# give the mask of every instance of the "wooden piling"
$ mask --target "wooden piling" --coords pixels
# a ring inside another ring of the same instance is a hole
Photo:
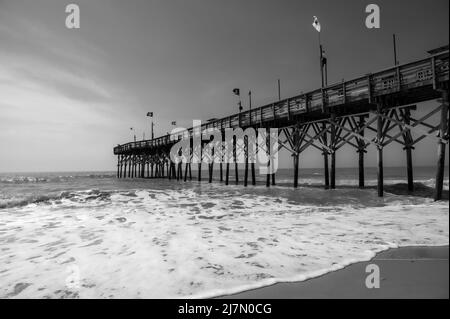
[[[201,162],[199,163],[198,164],[198,180],[200,183],[201,179],[201,172],[202,166]]]
[[[359,178],[359,188],[364,188],[365,186],[365,180],[364,161],[365,145],[365,141],[362,139],[358,139],[358,151],[359,160],[358,158]],[[364,136],[364,130],[363,128],[365,124],[365,120],[364,116],[360,116],[359,121],[359,126],[360,132],[358,133],[362,136]]]
[[[248,137],[245,137],[245,143],[244,148],[245,154],[244,152],[245,160],[244,183],[244,187],[247,187],[248,185],[248,150]]]
[[[191,163],[187,164],[189,165],[189,178],[191,182],[192,180],[192,176]]]
[[[209,163],[209,178],[208,182],[211,183],[212,183],[213,175],[213,162]]]
[[[442,200],[443,188],[444,175],[445,167],[445,158],[446,144],[443,139],[446,137],[448,142],[448,123],[447,119],[449,100],[448,95],[448,91],[444,91],[442,94],[442,101],[441,112],[440,127],[439,136],[441,139],[438,143],[438,158],[436,178],[435,193],[434,199],[437,201]]]
[[[190,164],[186,163],[185,166],[184,181],[185,182],[187,181],[188,171],[188,165]]]
[[[169,161],[168,166],[168,179],[171,180],[172,180],[172,161]]]
[[[294,169],[294,188],[298,188],[298,182],[299,164],[299,155],[300,154],[296,153],[294,155],[293,153]]]
[[[324,147],[323,151],[324,163],[324,175],[325,185],[325,189],[329,189],[330,184],[329,177],[329,169],[328,156],[328,152]],[[323,142],[326,146],[328,144],[327,141],[327,133],[324,133],[323,136]],[[324,121],[322,124],[323,129],[325,130],[326,128],[326,124]]]
[[[120,155],[116,158],[118,158],[117,169],[117,176],[115,177],[120,178]]]
[[[248,159],[246,159],[245,165],[244,180],[244,187],[247,187],[248,185]]]
[[[180,161],[180,164],[179,162],[177,166],[178,168],[177,177],[177,181],[181,180],[183,179],[183,175],[182,164]]]
[[[225,181],[225,185],[229,185],[229,167],[230,163],[226,163],[226,168]]]
[[[377,149],[377,188],[379,198],[384,196],[384,191],[383,178],[384,180],[383,171],[383,148],[382,144],[383,140],[383,121],[381,116],[378,116],[377,121],[377,144],[378,142]],[[377,111],[378,115],[381,115],[382,111],[382,105],[378,103],[377,107]]]
[[[220,176],[220,182],[223,182],[223,164],[221,163],[219,164]]]
[[[255,163],[251,163],[251,169],[252,181],[252,185],[255,186],[256,184],[256,180],[255,167]]]
[[[331,120],[333,123],[331,124],[331,128],[330,145],[332,150],[331,155],[331,162],[330,181],[330,185],[331,189],[335,189],[336,187],[336,153],[334,143],[335,145],[336,133],[336,126],[334,123],[335,119],[336,121],[336,117],[335,113],[331,113]]]
[[[413,191],[414,191],[413,168],[412,159],[412,152],[413,146],[411,145],[412,141],[411,136],[411,134],[408,130],[408,132],[404,134],[405,148],[406,153],[407,171],[408,191],[412,192]],[[405,108],[404,113],[404,118],[405,124],[410,125],[410,110]]]

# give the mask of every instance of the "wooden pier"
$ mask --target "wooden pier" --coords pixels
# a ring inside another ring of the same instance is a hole
[[[325,187],[333,190],[336,186],[336,154],[345,144],[354,147],[358,155],[359,171],[359,187],[364,188],[364,155],[368,146],[373,145],[377,148],[377,187],[379,196],[383,196],[383,151],[386,146],[392,143],[400,144],[405,151],[407,173],[408,191],[414,191],[414,184],[412,154],[415,145],[424,139],[429,138],[437,144],[438,156],[436,173],[435,200],[442,199],[445,162],[445,151],[449,138],[448,100],[449,80],[449,52],[447,47],[431,51],[428,57],[407,64],[399,65],[351,80],[335,84],[220,119],[203,124],[201,130],[213,128],[223,131],[227,128],[278,128],[279,149],[283,148],[291,153],[293,160],[293,186],[298,187],[300,155],[310,149],[317,149],[323,154]],[[117,178],[166,178],[179,181],[192,180],[191,163],[185,163],[184,172],[182,163],[171,163],[169,155],[171,148],[178,140],[174,136],[166,135],[154,139],[127,143],[114,148],[114,154],[118,156]],[[248,147],[245,147],[245,171],[242,183],[246,187],[250,176],[252,185],[256,185],[255,174],[255,164],[251,163],[249,172]],[[432,110],[428,110],[419,118],[413,116],[417,110],[417,103],[437,99],[441,103]],[[225,162],[225,179],[223,175],[223,165],[219,164],[220,181],[228,185],[230,164]],[[266,186],[275,185],[275,174],[267,174]],[[208,181],[212,182],[214,170],[212,162],[208,167]],[[235,183],[239,185],[238,165],[235,164]],[[201,181],[201,163],[199,163],[197,178]],[[438,115],[440,120],[436,123],[429,122]],[[369,138],[365,132],[372,132],[376,138]],[[191,139],[194,128],[190,128],[187,132]]]

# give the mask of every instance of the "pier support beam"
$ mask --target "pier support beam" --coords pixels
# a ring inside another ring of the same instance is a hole
[[[448,112],[449,102],[448,91],[442,91],[442,101],[441,114],[439,136],[441,139],[438,144],[438,157],[436,179],[435,192],[434,199],[437,201],[442,200],[443,188],[445,161],[446,142],[448,142],[449,127],[448,124]]]
[[[412,150],[414,149],[413,145],[413,141],[410,130],[407,130],[403,135],[403,139],[405,144],[404,148],[406,152],[407,173],[408,191],[413,193],[414,189],[413,171],[412,154]],[[409,109],[404,109],[402,113],[404,123],[409,126],[410,122],[411,114]]]
[[[229,185],[229,171],[230,163],[227,162],[226,164],[226,168],[225,181],[225,185]]]
[[[249,165],[248,158],[248,138],[246,135],[245,140],[245,150],[244,148],[245,154],[244,152],[245,159],[245,163],[244,180],[244,187],[247,187],[248,183],[248,163]]]
[[[202,166],[201,162],[199,163],[198,164],[198,181],[200,182],[201,180]]]
[[[182,171],[182,164],[181,162],[177,164],[177,181],[178,181],[182,180],[183,176]]]
[[[365,178],[364,159],[364,155],[366,152],[365,148],[365,143],[364,139],[358,138],[357,141],[358,147],[358,151],[359,160],[358,158],[359,178],[359,188],[362,188],[361,189],[365,187]],[[365,116],[360,116],[358,125],[360,130],[359,133],[363,138],[364,136]]]
[[[207,165],[209,165],[208,169],[209,167],[209,178],[208,182],[211,183],[212,183],[213,175],[213,162],[212,162]]]
[[[220,169],[220,182],[223,182],[223,166],[222,161],[219,165]]]
[[[119,154],[118,156],[117,171],[117,178],[120,178],[120,158],[121,158]]]
[[[256,180],[255,167],[255,163],[251,163],[251,169],[252,181],[252,185],[255,186],[256,184]]]
[[[380,115],[382,114],[382,105],[378,103],[377,107],[377,111],[378,115],[377,120],[377,190],[379,198],[384,196],[384,187],[383,182],[384,184],[383,165],[383,147],[382,143],[383,139],[383,119]]]
[[[239,179],[238,166],[237,157],[235,153],[235,184],[238,185],[239,183]]]
[[[336,151],[335,147],[336,133],[336,127],[334,123],[336,119],[336,116],[333,112],[331,115],[331,122],[332,120],[331,129],[331,135],[330,139],[331,149],[332,150],[331,155],[331,164],[330,181],[330,185],[331,189],[335,189],[336,187]]]
[[[323,149],[324,165],[324,173],[325,185],[325,189],[329,189],[330,184],[329,177],[329,172],[328,155],[328,151],[325,149]],[[329,144],[327,142],[327,132],[325,132],[323,135],[323,144],[325,145]],[[325,121],[322,125],[324,131],[325,130],[326,130],[326,125]]]
[[[300,154],[296,153],[291,156],[293,156],[294,166],[294,188],[298,188],[298,184],[299,166],[299,155]]]

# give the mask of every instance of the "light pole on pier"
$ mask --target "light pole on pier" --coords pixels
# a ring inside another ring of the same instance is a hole
[[[239,88],[235,88],[234,90],[233,88],[233,92],[237,97],[238,95],[239,101],[238,100],[239,113],[239,126],[241,126],[241,113],[243,109],[240,96],[240,90]]]
[[[134,138],[134,142],[136,142],[136,136],[135,131],[133,127],[132,127],[129,129],[133,132]]]
[[[252,93],[250,90],[248,94],[249,98],[249,120],[251,126],[252,123],[252,111],[251,113],[252,107]]]
[[[154,116],[153,112],[149,112],[146,114],[148,115],[146,116],[151,118],[151,138],[153,141],[154,137],[154,129],[153,114]]]

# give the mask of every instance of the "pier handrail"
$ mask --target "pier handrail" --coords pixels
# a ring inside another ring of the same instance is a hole
[[[346,81],[336,83],[305,93],[239,113],[230,115],[201,125],[201,131],[210,128],[218,128],[223,129],[227,128],[246,127],[272,121],[283,118],[288,118],[295,115],[311,112],[324,112],[327,108],[367,99],[371,104],[374,97],[399,92],[405,89],[411,89],[431,85],[436,89],[439,82],[449,81],[449,51],[447,50],[422,59],[391,67]],[[192,137],[194,127],[185,131],[162,136],[151,140],[147,140],[125,143],[114,148],[115,154],[135,149],[148,148],[164,145],[168,145],[180,139],[180,135],[187,134]]]

